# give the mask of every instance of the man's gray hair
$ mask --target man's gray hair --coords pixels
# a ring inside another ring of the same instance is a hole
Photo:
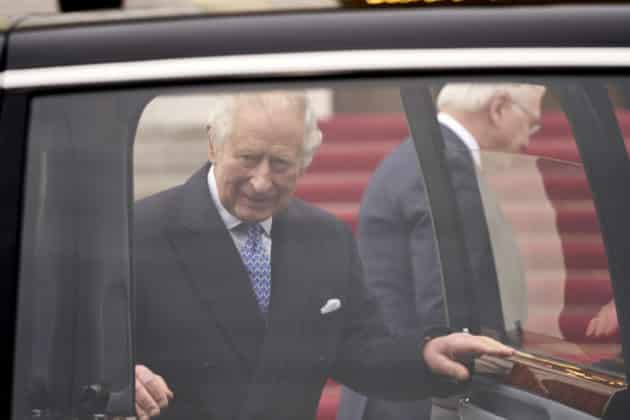
[[[306,168],[311,162],[315,152],[322,142],[322,134],[318,127],[316,115],[308,96],[302,92],[280,91],[272,91],[270,92],[260,92],[242,93],[231,95],[223,95],[218,97],[208,118],[209,140],[215,147],[219,147],[231,137],[234,126],[234,117],[240,103],[258,101],[262,104],[269,101],[273,101],[280,105],[293,108],[297,111],[304,111],[304,135],[302,153],[302,168]]]
[[[523,100],[525,95],[533,89],[545,89],[542,85],[525,84],[517,83],[448,83],[439,92],[436,103],[438,110],[451,109],[455,110],[472,112],[481,110],[488,104],[492,97],[498,94],[506,94],[516,100]]]

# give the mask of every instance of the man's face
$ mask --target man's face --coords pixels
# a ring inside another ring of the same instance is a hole
[[[304,114],[290,107],[256,102],[237,105],[231,137],[217,147],[210,145],[209,157],[213,164],[220,199],[224,207],[233,215],[245,222],[258,222],[268,218],[278,211],[286,207],[295,189],[296,182],[303,172],[302,163],[302,147],[304,136]]]
[[[502,104],[501,115],[497,128],[494,144],[495,150],[513,153],[525,152],[530,140],[531,135],[535,134],[540,127],[541,115],[541,103],[545,90],[540,87],[534,87],[523,90],[523,95],[515,96],[507,96],[504,103]]]

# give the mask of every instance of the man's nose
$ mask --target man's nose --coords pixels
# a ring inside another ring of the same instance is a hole
[[[255,191],[259,193],[266,192],[270,190],[272,186],[271,177],[271,170],[268,159],[263,159],[255,169],[250,181]]]

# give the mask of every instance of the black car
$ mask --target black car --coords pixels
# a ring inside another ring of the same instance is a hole
[[[518,321],[517,355],[507,360],[481,359],[465,392],[448,400],[435,400],[435,412],[464,419],[625,419],[630,408],[627,390],[630,302],[630,197],[628,193],[630,121],[630,6],[621,4],[551,4],[520,6],[480,2],[419,7],[357,7],[315,10],[220,13],[103,12],[31,17],[5,21],[0,29],[0,148],[2,201],[0,250],[4,304],[0,310],[5,338],[3,364],[9,392],[5,393],[5,417],[17,419],[134,416],[134,293],[133,202],[183,181],[206,159],[205,120],[217,96],[232,92],[276,89],[307,90],[319,114],[324,142],[295,194],[356,227],[362,195],[372,173],[384,157],[406,138],[412,137],[431,205],[449,328],[493,334],[483,322],[481,301],[472,297],[488,287],[472,284],[464,235],[445,160],[435,107],[436,93],[447,83],[520,83],[546,86],[540,129],[512,171],[499,166],[489,178],[522,253],[525,291],[519,304],[526,306],[527,316]],[[337,410],[340,387],[330,379],[325,386],[317,418],[333,419]],[[598,329],[592,323],[598,316],[608,318]]]

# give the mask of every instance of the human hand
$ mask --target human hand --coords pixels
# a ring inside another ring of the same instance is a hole
[[[471,335],[467,333],[454,333],[449,335],[434,338],[425,344],[423,351],[423,356],[425,361],[428,366],[434,373],[448,376],[461,381],[466,380],[470,377],[469,370],[459,361],[467,357],[477,357],[483,355],[502,357],[508,357],[514,355],[514,350],[489,337]]]
[[[619,326],[615,304],[613,300],[612,300],[602,307],[596,316],[592,318],[587,327],[586,332],[586,336],[593,337],[609,336],[617,332],[619,328]]]
[[[162,377],[154,373],[144,365],[135,365],[135,405],[137,417],[141,420],[147,420],[151,417],[156,416],[160,414],[160,409],[167,408],[169,401],[175,396]]]

